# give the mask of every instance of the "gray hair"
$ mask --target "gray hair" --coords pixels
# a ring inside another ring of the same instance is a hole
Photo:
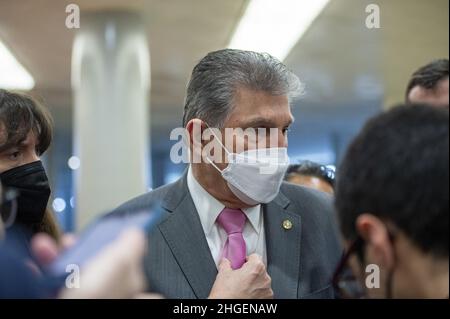
[[[229,49],[225,49],[208,53],[194,68],[188,84],[184,106],[183,127],[192,119],[197,118],[207,122],[209,126],[221,128],[233,108],[233,102],[236,89],[240,87],[267,92],[273,95],[287,95],[290,101],[302,93],[303,87],[298,77],[294,74],[280,61],[266,53]]]

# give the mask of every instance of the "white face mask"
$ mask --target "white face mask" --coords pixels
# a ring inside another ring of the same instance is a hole
[[[229,152],[216,136],[217,140],[227,153],[228,165],[224,170],[220,170],[208,157],[208,161],[220,172],[222,176],[227,182],[228,186],[235,196],[245,203],[253,206],[262,203],[268,203],[274,199],[278,193],[286,171],[289,165],[289,158],[287,154],[287,148],[264,148],[245,151],[238,154]]]

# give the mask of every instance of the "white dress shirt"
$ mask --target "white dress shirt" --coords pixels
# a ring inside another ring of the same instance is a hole
[[[188,170],[187,181],[187,185],[197,211],[199,215],[202,227],[204,232],[213,258],[217,267],[220,262],[221,253],[227,239],[227,234],[223,228],[216,222],[218,216],[225,206],[205,190],[194,177],[190,166]],[[266,247],[263,216],[261,204],[241,210],[247,215],[247,220],[243,232],[243,236],[246,243],[247,256],[255,252],[262,257],[265,264],[267,265]]]

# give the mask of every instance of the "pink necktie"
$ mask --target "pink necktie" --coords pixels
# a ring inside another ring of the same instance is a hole
[[[236,209],[224,208],[219,215],[217,219],[218,224],[225,230],[228,236],[227,240],[224,247],[222,251],[221,258],[226,258],[230,260],[232,269],[237,269],[241,267],[244,263],[246,259],[246,244],[242,233],[245,225],[246,219],[246,215],[240,209]]]

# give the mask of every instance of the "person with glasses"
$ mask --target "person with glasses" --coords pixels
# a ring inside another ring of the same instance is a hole
[[[290,165],[285,175],[285,180],[288,182],[319,190],[328,193],[332,195],[334,194],[334,185],[335,173],[333,169],[327,166],[319,164],[309,161],[304,161],[299,164]]]
[[[333,285],[341,298],[449,298],[449,110],[428,107],[424,105],[401,105],[371,119],[350,145],[338,170],[336,185],[335,203],[341,230],[347,250],[333,276]]]

